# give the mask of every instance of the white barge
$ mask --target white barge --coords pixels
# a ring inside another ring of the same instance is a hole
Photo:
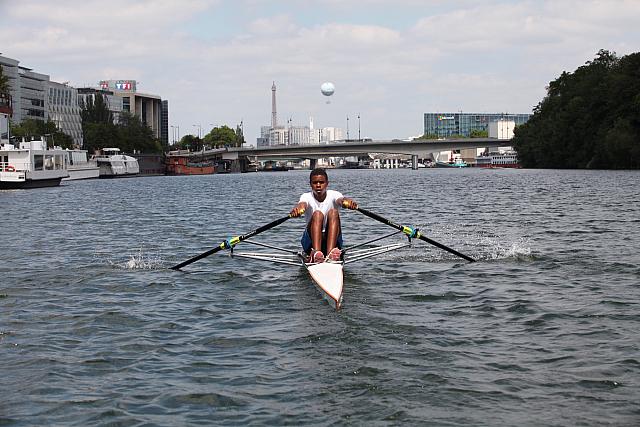
[[[58,186],[61,180],[69,176],[66,151],[59,147],[48,149],[45,139],[30,141],[22,141],[18,147],[10,143],[1,143],[0,148],[0,189],[14,189]]]

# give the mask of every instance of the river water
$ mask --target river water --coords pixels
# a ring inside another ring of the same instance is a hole
[[[330,170],[330,187],[356,199],[362,207],[404,224],[417,226],[431,238],[479,260],[471,264],[419,240],[411,248],[346,266],[344,308],[337,313],[319,296],[302,267],[268,264],[216,254],[175,272],[167,267],[206,251],[232,235],[242,234],[287,214],[308,184],[308,171],[179,177],[156,177],[68,182],[57,188],[0,192],[3,243],[0,255],[0,425],[281,425],[285,424],[468,425],[637,425],[640,421],[640,171],[432,170]],[[346,246],[392,230],[354,211],[342,212]],[[255,240],[296,248],[304,222],[293,218]]]

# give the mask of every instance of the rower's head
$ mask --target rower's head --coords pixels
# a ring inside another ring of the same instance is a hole
[[[317,168],[312,170],[310,174],[310,184],[314,195],[316,199],[323,200],[326,193],[329,180],[325,169],[321,168]]]
[[[313,181],[314,176],[323,176],[328,183],[328,176],[325,169],[323,168],[316,168],[312,170],[310,174],[310,182],[314,182]]]

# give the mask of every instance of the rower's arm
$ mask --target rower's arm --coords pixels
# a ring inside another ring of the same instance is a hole
[[[306,209],[307,207],[307,203],[305,202],[299,202],[299,203],[295,205],[293,209],[290,212],[291,217],[297,217],[302,215]]]

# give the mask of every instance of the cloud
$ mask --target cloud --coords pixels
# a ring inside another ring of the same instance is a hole
[[[346,117],[361,114],[364,134],[376,138],[393,138],[421,133],[422,113],[435,110],[496,111],[527,112],[544,96],[544,87],[564,70],[570,71],[591,59],[602,47],[625,55],[640,46],[640,36],[636,28],[640,13],[636,1],[508,1],[328,0],[237,0],[139,1],[115,0],[110,2],[22,0],[1,3],[3,24],[0,28],[3,55],[21,60],[21,64],[77,86],[94,85],[103,78],[128,78],[138,80],[140,91],[158,94],[170,102],[171,122],[191,131],[192,124],[226,123],[233,126],[243,120],[247,137],[254,141],[261,125],[269,123],[271,84],[274,79],[278,86],[278,109],[282,117],[294,117],[295,124],[303,124],[311,114],[321,126],[345,126]],[[338,88],[328,106],[319,91],[319,85],[329,79]]]

